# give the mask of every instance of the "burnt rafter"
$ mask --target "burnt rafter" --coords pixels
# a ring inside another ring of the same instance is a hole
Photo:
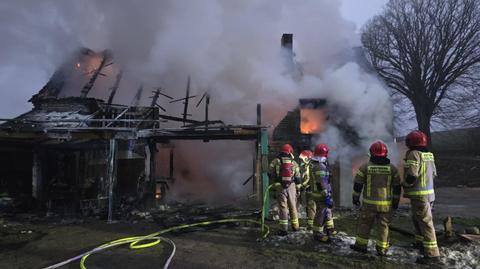
[[[131,105],[132,107],[136,107],[139,106],[140,101],[143,93],[143,84],[141,84],[137,90],[137,92],[133,99],[132,100]]]
[[[152,107],[156,107],[155,106],[159,108],[163,111],[166,112],[166,109],[159,104],[158,105],[158,101],[160,97],[161,96],[165,97],[169,99],[174,99],[174,98],[161,92],[162,88],[161,87],[157,87],[155,91],[153,91],[153,96],[149,97],[153,100],[152,101],[150,106]]]
[[[116,79],[114,86],[109,90],[111,90],[107,103],[108,105],[112,104],[114,96],[115,96],[118,89],[123,76],[123,70],[122,70],[117,74]]]
[[[109,66],[114,63],[109,63],[110,60],[112,56],[110,52],[106,49],[103,53],[103,56],[101,61],[98,67],[92,71],[92,75],[90,79],[85,85],[82,89],[81,94],[81,98],[86,98],[93,87],[99,75],[102,76],[107,76],[101,72],[105,67]]]
[[[192,115],[188,113],[188,110],[189,100],[196,97],[196,95],[190,96],[190,90],[191,80],[190,76],[188,76],[187,83],[186,91],[186,95],[185,98],[178,99],[176,100],[170,101],[170,103],[176,103],[174,102],[185,101],[183,102],[184,106],[184,112],[182,113],[184,125],[187,121],[188,116],[191,116]]]

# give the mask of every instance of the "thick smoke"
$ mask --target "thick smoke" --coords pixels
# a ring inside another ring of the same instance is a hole
[[[358,43],[354,26],[340,16],[340,1],[322,0],[278,0],[206,0],[122,1],[114,0],[96,1],[90,0],[68,1],[55,0],[35,1],[0,2],[0,48],[0,84],[3,116],[13,116],[29,109],[25,101],[40,88],[63,60],[78,47],[87,47],[97,51],[108,49],[113,51],[116,68],[125,70],[126,78],[120,87],[116,102],[129,104],[139,84],[143,83],[147,91],[161,85],[170,96],[183,97],[188,76],[192,76],[192,93],[200,95],[207,90],[212,97],[210,118],[236,124],[255,124],[255,104],[262,103],[264,110],[263,124],[275,125],[290,110],[294,109],[301,97],[323,97],[348,112],[346,120],[357,132],[363,141],[369,141],[377,137],[386,137],[391,120],[391,110],[388,95],[376,78],[366,73],[354,62],[353,47]],[[241,186],[252,171],[247,171],[252,161],[252,146],[248,143],[222,143],[204,145],[193,152],[191,144],[176,146],[181,151],[185,166],[195,172],[195,176],[204,178],[211,183],[201,185],[217,185],[216,190],[235,195],[250,192],[251,185]],[[287,72],[280,46],[280,38],[283,32],[293,32],[295,57],[302,68],[303,76],[300,80]],[[336,129],[332,128],[319,139],[340,149],[343,142]],[[180,115],[181,105],[169,105],[162,101],[169,114]],[[109,95],[107,89],[95,87],[91,95],[104,98]],[[194,118],[203,119],[202,108],[191,107]],[[177,181],[189,183],[181,173],[176,173]],[[140,104],[148,105],[147,93]],[[113,84],[113,75],[108,80]],[[22,77],[33,78],[26,81]]]

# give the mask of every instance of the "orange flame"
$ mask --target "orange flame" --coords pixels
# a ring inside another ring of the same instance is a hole
[[[327,115],[326,111],[323,109],[300,109],[300,132],[303,134],[312,134],[324,132],[326,123]]]

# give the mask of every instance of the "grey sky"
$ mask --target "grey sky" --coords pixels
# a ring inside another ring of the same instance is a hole
[[[387,0],[342,0],[341,10],[343,17],[349,20],[354,22],[357,26],[357,33],[362,26],[367,20],[381,11],[383,6],[389,1]]]

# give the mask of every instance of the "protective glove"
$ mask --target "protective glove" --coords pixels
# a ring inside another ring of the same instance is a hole
[[[329,208],[333,208],[333,200],[329,194],[327,197],[326,195],[325,201],[325,205]]]
[[[296,192],[297,196],[300,196],[302,191],[302,185],[301,184],[297,184],[296,187]]]
[[[405,179],[405,183],[409,184],[407,185],[412,185],[417,181],[417,177],[411,175],[407,175]]]
[[[283,181],[282,180],[281,184],[283,188],[288,188],[292,182],[293,181],[285,181],[287,180]]]

